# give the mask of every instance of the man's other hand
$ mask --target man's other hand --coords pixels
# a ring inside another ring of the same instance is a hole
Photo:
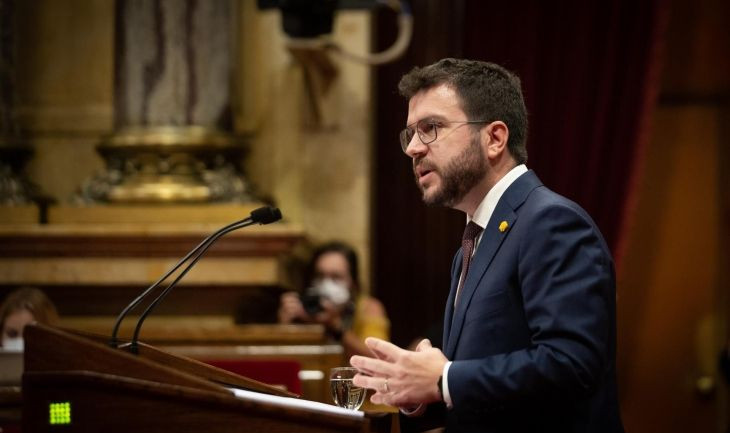
[[[442,400],[437,385],[447,359],[439,349],[433,348],[427,339],[420,342],[415,351],[404,350],[388,342],[375,338],[367,338],[365,343],[378,359],[359,356],[353,356],[350,360],[351,365],[361,372],[354,377],[354,385],[376,390],[370,399],[374,403],[405,407]]]

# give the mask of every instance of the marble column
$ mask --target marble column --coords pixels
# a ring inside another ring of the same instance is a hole
[[[82,189],[82,196],[86,201],[135,202],[243,202],[251,200],[246,183],[239,169],[244,140],[233,135],[231,114],[233,9],[233,0],[116,0],[114,133],[104,139],[98,149],[107,162],[106,172],[86,182]]]
[[[23,172],[23,167],[32,154],[31,148],[22,137],[15,115],[15,67],[16,53],[15,0],[0,0],[0,205],[9,206],[26,205],[38,200],[41,196],[37,186],[26,177]]]

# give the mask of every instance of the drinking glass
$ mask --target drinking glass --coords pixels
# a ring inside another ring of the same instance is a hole
[[[330,370],[330,387],[334,402],[338,406],[353,410],[359,410],[364,401],[367,389],[353,385],[353,378],[358,372],[357,368],[349,367],[337,367]]]

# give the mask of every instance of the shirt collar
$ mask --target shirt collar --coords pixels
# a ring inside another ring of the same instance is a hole
[[[520,164],[513,168],[496,183],[488,192],[477,208],[472,218],[467,215],[467,223],[473,221],[481,227],[485,228],[489,221],[499,200],[508,187],[519,177],[528,170],[525,164]]]

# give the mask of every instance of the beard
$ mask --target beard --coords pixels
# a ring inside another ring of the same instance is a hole
[[[451,160],[442,168],[426,160],[414,160],[414,172],[417,184],[421,190],[424,203],[431,206],[441,206],[452,207],[459,203],[471,189],[475,187],[486,175],[488,170],[483,151],[480,145],[479,135],[473,136],[468,147],[462,152]],[[441,179],[441,186],[429,196],[426,190],[418,181],[418,176],[415,169],[418,165],[424,166],[439,175]]]

